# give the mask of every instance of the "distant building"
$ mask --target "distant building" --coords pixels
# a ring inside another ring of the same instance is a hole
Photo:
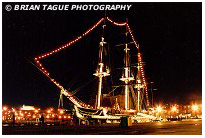
[[[35,110],[34,106],[29,106],[23,105],[21,109],[22,110]]]

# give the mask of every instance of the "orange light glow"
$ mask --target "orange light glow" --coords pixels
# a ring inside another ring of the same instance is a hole
[[[194,112],[198,111],[198,105],[194,105],[193,104],[192,109]]]
[[[171,110],[172,112],[176,112],[177,110],[176,106],[173,106]]]
[[[65,112],[62,110],[60,110],[60,114],[63,114]]]
[[[159,105],[156,109],[159,114],[162,110],[162,107],[160,106]]]
[[[7,109],[7,107],[3,107],[3,111],[6,111]]]

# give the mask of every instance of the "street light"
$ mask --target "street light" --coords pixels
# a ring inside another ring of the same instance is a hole
[[[172,112],[176,112],[177,110],[176,106],[173,106],[171,110]]]
[[[156,109],[159,114],[162,110],[162,107],[160,106],[159,105]]]
[[[62,110],[60,110],[60,114],[63,114],[65,112]]]
[[[7,107],[3,107],[3,110],[6,111],[7,109]]]
[[[198,111],[198,105],[194,104],[196,105],[192,105],[192,109],[194,112]]]
[[[194,104],[193,106],[192,104],[193,115],[197,118],[198,105]]]

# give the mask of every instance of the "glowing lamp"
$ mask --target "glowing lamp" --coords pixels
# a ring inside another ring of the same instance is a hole
[[[194,112],[198,111],[198,105],[194,105],[193,104],[192,109]]]
[[[162,110],[162,107],[158,106],[156,109],[159,114]]]
[[[60,110],[60,114],[63,114],[65,112],[62,110]]]
[[[177,110],[176,106],[173,106],[171,110],[172,112],[176,112]]]
[[[7,107],[3,107],[3,111],[6,111],[7,109]]]

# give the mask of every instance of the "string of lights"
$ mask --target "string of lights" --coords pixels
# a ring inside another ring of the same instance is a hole
[[[129,32],[134,43],[137,49],[139,49],[139,45],[137,41],[135,39],[129,26],[129,24],[126,24]]]
[[[148,95],[148,91],[146,82],[145,77],[144,70],[142,62],[142,58],[140,53],[138,53],[138,57],[139,65],[141,68],[140,67],[140,72],[141,74],[144,87],[145,90],[146,100],[147,107],[149,107],[149,101],[148,97],[149,99]]]
[[[128,23],[127,22],[119,23],[115,22],[108,17],[106,19],[112,23],[117,26],[124,26]]]
[[[64,50],[78,41],[82,38],[87,35],[97,27],[104,19],[105,18],[101,18],[98,22],[84,33],[73,40],[62,46],[54,50],[41,55],[35,58],[34,60],[36,63],[39,69],[43,74],[49,78],[51,82],[52,82],[58,87],[62,90],[63,90],[63,94],[79,107],[83,107],[86,105],[82,102],[78,102],[80,101],[76,99],[78,98],[73,96],[75,95],[73,95],[65,89],[64,89],[62,85],[60,85],[60,83],[56,81],[52,78],[50,77],[50,73],[45,69],[40,61],[41,60],[50,56],[63,50]]]

